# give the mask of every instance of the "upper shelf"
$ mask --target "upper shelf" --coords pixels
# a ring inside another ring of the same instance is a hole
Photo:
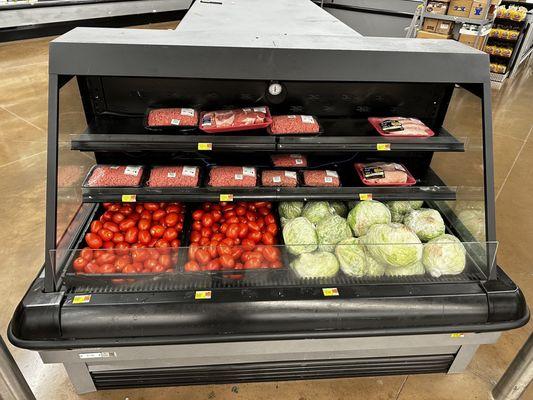
[[[456,22],[461,23],[465,23],[484,26],[492,22],[492,19],[479,19],[464,17],[448,15],[439,14],[427,12],[424,12],[423,15],[424,18],[431,18],[444,20]]]
[[[72,136],[71,145],[72,150],[106,152],[124,151],[159,151],[164,152],[187,151],[195,152],[199,150],[210,151],[285,151],[338,152],[365,151],[370,152],[378,150],[399,151],[460,152],[465,150],[465,143],[442,128],[438,135],[433,137],[419,138],[384,137],[379,135],[365,119],[332,119],[320,121],[324,129],[324,133],[314,136],[269,136],[264,129],[239,133],[214,135],[206,134],[198,130],[189,132],[150,131],[140,128],[140,118],[115,118],[90,126],[83,134]]]

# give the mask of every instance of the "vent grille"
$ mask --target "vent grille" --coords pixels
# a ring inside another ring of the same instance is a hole
[[[91,375],[97,390],[139,387],[174,386],[233,383],[334,378],[385,375],[446,372],[453,361],[454,355],[425,355],[415,356],[350,359],[255,363],[186,367],[173,367],[108,371],[92,371]]]

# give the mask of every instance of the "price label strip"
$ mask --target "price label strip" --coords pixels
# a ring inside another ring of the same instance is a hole
[[[363,201],[372,200],[372,193],[360,193],[359,196],[360,201]]]
[[[124,194],[121,196],[122,202],[136,202],[136,195],[132,194]]]
[[[322,288],[322,290],[324,297],[328,297],[339,296],[339,292],[337,288]]]
[[[219,199],[219,201],[232,202],[234,198],[233,194],[220,194]]]
[[[391,144],[389,143],[377,143],[376,146],[377,150],[380,151],[390,151],[391,149]]]
[[[207,143],[199,142],[197,147],[199,151],[212,151],[213,145],[212,147],[212,143]]]
[[[72,304],[82,304],[89,303],[91,299],[92,295],[77,295],[73,297]]]
[[[210,291],[196,291],[195,294],[195,300],[206,300],[211,299],[212,295],[212,292]]]
[[[452,338],[464,338],[465,334],[464,336],[464,333],[453,333],[449,336]]]

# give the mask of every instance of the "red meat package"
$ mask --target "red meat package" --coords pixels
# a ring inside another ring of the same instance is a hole
[[[256,186],[257,178],[256,168],[252,167],[219,166],[221,167],[213,167],[210,171],[209,182],[209,186],[218,187],[252,187]]]
[[[336,187],[340,186],[340,182],[339,177],[337,172],[332,170],[309,170],[303,172],[303,178],[305,186],[318,187]]]
[[[89,176],[83,186],[94,187],[133,187],[140,186],[144,167],[131,165],[125,166],[103,165],[97,165],[89,172]]]
[[[407,169],[406,167],[401,164],[389,162],[375,162],[366,164],[361,163],[357,163],[354,165],[361,180],[365,185],[374,186],[411,186],[417,182]]]
[[[194,127],[198,126],[199,113],[195,109],[189,108],[158,108],[156,109],[149,109],[146,121],[146,126],[149,128],[174,127]]]
[[[292,134],[297,135],[301,135],[316,134],[320,132],[320,127],[317,121],[313,116],[305,115],[284,115],[280,116],[272,116],[272,123],[268,128],[269,134],[276,135],[288,135]]]
[[[276,167],[307,167],[307,159],[305,155],[299,154],[275,154],[271,156],[272,163]]]
[[[153,167],[150,172],[150,176],[148,182],[148,187],[197,187],[199,183],[200,169],[196,166],[161,166],[157,167]]]
[[[266,128],[272,121],[268,107],[263,106],[261,107],[256,107],[227,110],[223,110],[207,112],[202,112],[200,120],[200,129],[209,133],[216,133]]]
[[[377,130],[380,135],[388,137],[429,137],[434,136],[434,132],[421,121],[415,118],[393,117],[389,117],[385,118],[367,118],[373,127]]]
[[[263,186],[276,187],[296,187],[298,183],[297,173],[296,171],[280,170],[266,170],[261,173],[262,183]]]

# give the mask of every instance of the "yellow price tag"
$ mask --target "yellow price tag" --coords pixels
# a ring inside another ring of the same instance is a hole
[[[377,150],[380,151],[390,151],[391,149],[391,144],[389,143],[377,143],[376,146]]]
[[[229,202],[233,201],[234,197],[233,194],[220,194],[219,201],[224,201]]]
[[[359,196],[360,201],[363,201],[372,200],[372,193],[360,193]]]
[[[132,194],[123,194],[121,198],[122,198],[122,202],[136,202],[136,195]]]
[[[210,291],[196,291],[195,294],[195,299],[198,300],[211,299],[212,292]]]
[[[198,150],[203,151],[211,151],[212,149],[212,143],[205,143],[199,142],[198,145]]]
[[[75,304],[81,304],[90,302],[92,295],[77,295],[75,296],[74,297],[72,303]]]
[[[323,294],[325,297],[338,296],[339,296],[339,293],[337,288],[322,288]]]
[[[449,336],[452,338],[462,338],[464,337],[464,333],[453,333]]]

